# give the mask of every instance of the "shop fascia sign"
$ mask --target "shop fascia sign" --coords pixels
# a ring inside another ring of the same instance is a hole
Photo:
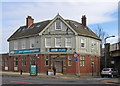
[[[67,52],[67,48],[50,48],[50,52]]]
[[[22,54],[35,53],[39,53],[40,52],[40,48],[35,48],[37,49],[32,49],[20,50],[11,50],[10,53],[11,55],[18,54]]]

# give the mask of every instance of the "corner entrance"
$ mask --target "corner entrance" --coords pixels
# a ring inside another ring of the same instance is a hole
[[[55,67],[56,69],[56,73],[65,73],[66,71],[66,67],[65,63],[66,65],[65,60],[66,59],[65,55],[51,55],[51,68]]]
[[[55,66],[57,74],[58,73],[62,73],[63,72],[62,61],[55,61],[54,67]]]

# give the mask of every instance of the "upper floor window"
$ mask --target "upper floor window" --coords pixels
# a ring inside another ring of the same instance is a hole
[[[86,40],[82,38],[81,41],[81,48],[85,48],[85,44]]]
[[[65,46],[71,48],[72,46],[72,38],[69,37],[65,39]]]
[[[34,39],[33,37],[31,40],[30,38],[30,48],[34,48],[35,46],[34,42],[35,44]]]
[[[55,37],[55,47],[61,47],[61,43],[62,43],[61,37],[57,37],[56,39]]]
[[[94,49],[95,45],[95,42],[92,40],[91,48]]]
[[[22,40],[21,46],[22,44],[22,49],[25,49],[26,47],[26,45],[25,40]]]
[[[45,47],[51,47],[51,37],[47,37],[46,39],[45,37]]]
[[[55,25],[55,29],[57,30],[61,30],[62,28],[62,22],[60,20],[56,20]]]
[[[16,39],[14,42],[14,50],[17,50],[18,48],[18,43]]]

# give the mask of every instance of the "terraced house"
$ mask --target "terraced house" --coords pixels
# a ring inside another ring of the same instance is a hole
[[[91,74],[92,70],[92,65],[94,74],[98,73],[99,72],[99,68],[100,48],[100,38],[92,31],[86,26],[86,17],[84,14],[82,17],[82,23],[77,22],[72,20],[67,20],[63,18],[58,14],[58,15],[51,20],[48,20],[40,22],[34,23],[34,18],[33,20],[31,16],[28,16],[26,19],[26,25],[22,26],[8,39],[9,45],[9,52],[10,58],[9,56],[10,62],[8,68],[8,70],[13,71],[20,71],[21,69],[24,71],[29,72],[30,70],[30,65],[33,64],[37,65],[38,72],[45,72],[49,69],[52,69],[53,65],[56,69],[56,72],[63,73],[78,73],[78,69],[79,69],[81,74]],[[77,57],[79,61],[75,61],[73,54],[76,52],[78,55],[78,57]]]

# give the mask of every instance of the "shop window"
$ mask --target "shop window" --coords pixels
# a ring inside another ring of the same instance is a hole
[[[55,47],[61,47],[61,43],[62,43],[61,37],[57,37],[56,39],[55,37]]]
[[[86,40],[82,38],[81,41],[81,48],[85,48],[85,44]]]
[[[4,58],[2,57],[0,57],[0,60],[1,66],[4,66]]]
[[[85,66],[85,56],[80,56],[80,66],[83,67]]]
[[[31,55],[30,59],[30,63],[31,65],[35,65],[35,57],[32,57]]]
[[[9,64],[8,61],[8,57],[5,57],[5,65],[7,68]]]
[[[23,56],[22,59],[22,66],[26,66],[26,56]]]
[[[73,47],[72,46],[72,39],[73,38],[69,37],[65,39],[65,43],[66,45],[65,46],[69,48]]]
[[[25,49],[26,48],[26,44],[25,40],[22,40],[21,46],[22,44],[22,49]]]
[[[49,66],[49,56],[45,56],[45,66]]]
[[[62,22],[60,20],[56,20],[55,25],[55,30],[61,30],[62,28]]]
[[[18,66],[18,57],[14,57],[14,65],[15,67]]]
[[[18,43],[16,39],[14,42],[14,50],[17,50],[18,48]]]
[[[72,56],[68,56],[68,66],[72,66]]]
[[[51,37],[47,37],[46,39],[45,37],[45,47],[49,47],[50,49],[51,45]]]

